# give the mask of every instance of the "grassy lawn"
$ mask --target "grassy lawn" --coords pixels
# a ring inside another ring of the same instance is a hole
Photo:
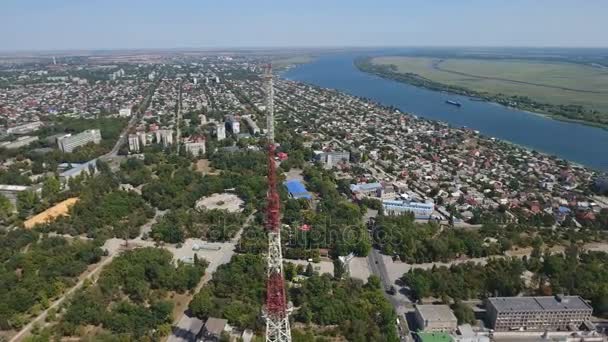
[[[608,114],[608,69],[601,69],[583,65],[564,63],[518,60],[455,59],[444,59],[420,57],[374,57],[372,63],[383,65],[395,65],[400,73],[413,73],[437,82],[465,87],[480,92],[486,92],[492,94],[520,95],[527,96],[538,101],[553,104],[576,104],[603,112]],[[535,84],[523,84],[518,82],[527,82]]]

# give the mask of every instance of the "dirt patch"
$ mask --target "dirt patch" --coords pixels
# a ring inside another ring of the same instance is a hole
[[[195,165],[196,171],[204,175],[211,175],[218,174],[210,165],[210,163],[208,159],[200,159],[193,165]]]
[[[34,225],[47,223],[55,219],[60,216],[68,215],[69,210],[74,204],[78,202],[79,198],[69,198],[42,212],[32,217],[24,222],[25,228],[30,229],[36,226]]]
[[[213,194],[210,196],[199,199],[196,203],[195,207],[198,209],[215,209],[226,210],[229,212],[242,212],[243,208],[242,207],[244,203],[237,195],[228,193],[223,193],[219,194]]]

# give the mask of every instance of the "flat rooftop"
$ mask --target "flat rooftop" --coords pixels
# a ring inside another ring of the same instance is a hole
[[[307,199],[312,199],[312,195],[308,192],[304,185],[300,181],[296,179],[291,179],[293,180],[288,180],[283,183],[292,197],[296,199],[304,198]]]
[[[592,310],[591,306],[579,296],[563,296],[561,300],[553,296],[542,296],[538,297],[497,297],[489,298],[488,300],[499,312],[516,311],[548,311],[571,310]]]
[[[424,320],[428,320],[430,322],[440,322],[438,321],[447,322],[457,322],[457,319],[452,311],[448,305],[416,305],[416,309],[420,314]]]

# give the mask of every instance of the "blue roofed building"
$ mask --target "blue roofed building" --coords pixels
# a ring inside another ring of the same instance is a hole
[[[287,189],[288,192],[290,197],[295,199],[299,199],[304,198],[302,199],[312,200],[312,196],[306,189],[304,185],[298,180],[292,179],[294,180],[288,180],[283,183]]]

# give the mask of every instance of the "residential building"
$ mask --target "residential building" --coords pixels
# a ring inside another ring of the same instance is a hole
[[[379,190],[382,189],[382,184],[377,182],[375,183],[365,183],[351,184],[350,187],[351,192],[356,195],[367,197],[376,197]]]
[[[226,137],[226,129],[224,125],[222,124],[221,124],[217,126],[216,130],[217,140],[220,141],[225,139]]]
[[[255,135],[260,133],[260,130],[256,122],[252,119],[250,115],[248,115],[242,117],[243,121],[245,121],[246,125],[248,126],[249,130],[252,135]]]
[[[25,134],[33,132],[37,130],[44,125],[41,121],[33,121],[35,122],[31,122],[11,127],[7,128],[6,131],[7,134],[17,134],[15,135]]]
[[[173,131],[170,129],[161,129],[157,131],[158,133],[157,137],[160,136],[160,141],[157,140],[157,143],[162,143],[163,146],[166,147],[173,144]]]
[[[457,319],[448,305],[416,305],[415,316],[418,327],[425,332],[451,332],[457,330]]]
[[[434,207],[435,207],[433,203],[422,203],[409,201],[397,200],[385,200],[382,202],[385,215],[401,215],[408,212],[412,212],[417,219],[427,219],[431,217],[434,211]]]
[[[320,161],[326,168],[332,168],[340,163],[349,162],[350,158],[350,152],[345,152],[336,151],[332,152],[315,152],[315,156],[316,160]]]
[[[128,138],[129,150],[130,152],[134,152],[136,153],[140,152],[140,140],[138,135],[136,134],[129,134]]]
[[[124,108],[119,110],[119,116],[122,117],[130,117],[132,115],[132,111],[131,108]]]
[[[232,116],[228,116],[226,119],[226,124],[230,130],[233,134],[239,134],[240,132],[240,123],[236,117]]]
[[[391,184],[384,184],[377,194],[378,197],[383,200],[393,200],[398,197],[398,193],[395,189],[395,186]]]
[[[62,151],[66,153],[70,153],[78,147],[85,145],[89,143],[99,144],[101,141],[101,133],[99,129],[90,129],[74,135],[69,134],[57,139],[57,143],[59,147]]]
[[[486,304],[488,322],[495,331],[526,330],[533,331],[543,331],[566,330],[571,326],[579,326],[584,322],[590,319],[592,314],[593,309],[585,300],[578,296],[560,296],[526,297],[495,297],[487,299]]]
[[[185,141],[184,145],[186,152],[190,153],[194,156],[197,157],[202,155],[206,153],[206,149],[205,144],[206,142],[204,138],[199,137],[189,141]]]

